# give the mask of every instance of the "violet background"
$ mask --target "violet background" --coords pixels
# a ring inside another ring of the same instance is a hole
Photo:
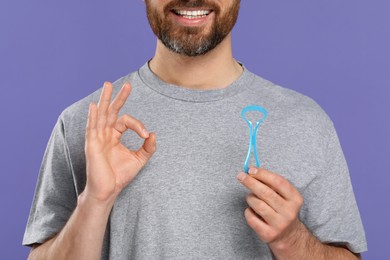
[[[324,1],[300,0],[296,1],[242,1],[240,17],[233,34],[234,52],[237,59],[245,64],[248,69],[278,84],[298,91],[315,99],[327,112],[335,123],[350,170],[355,193],[367,235],[369,251],[363,254],[364,259],[385,259],[388,255],[390,208],[389,200],[390,174],[389,170],[390,140],[389,106],[390,52],[390,0],[330,0]],[[107,80],[112,81],[137,69],[154,55],[155,39],[146,20],[144,4],[141,0],[96,1],[0,0],[0,110],[1,116],[0,139],[0,154],[1,176],[0,201],[2,209],[0,216],[0,259],[26,259],[29,249],[21,244],[43,153],[50,134],[58,116],[63,109],[97,89]]]

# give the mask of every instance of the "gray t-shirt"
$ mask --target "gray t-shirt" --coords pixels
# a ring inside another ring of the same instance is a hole
[[[125,81],[131,82],[133,90],[121,113],[127,113],[141,120],[149,131],[155,132],[157,137],[157,151],[148,163],[131,183],[120,194],[112,210],[108,223],[103,246],[102,259],[272,259],[272,254],[266,244],[262,243],[246,222],[243,212],[247,206],[245,199],[248,192],[236,179],[237,172],[242,171],[249,143],[249,128],[241,116],[241,110],[248,105],[260,105],[268,110],[268,116],[259,129],[257,141],[258,152],[264,168],[282,175],[298,188],[305,200],[300,213],[300,219],[314,235],[323,242],[346,246],[354,252],[366,251],[365,236],[351,184],[347,166],[332,122],[320,107],[310,98],[276,85],[253,74],[245,68],[240,78],[226,88],[201,91],[170,85],[160,80],[146,64],[136,72],[122,78],[114,83],[114,95]],[[84,137],[89,102],[98,102],[101,89],[70,106],[60,116],[50,139],[45,153],[25,234],[23,244],[42,243],[62,229],[76,206],[77,196],[83,191],[86,181],[84,146]],[[135,133],[127,131],[121,140],[129,149],[137,149],[144,142]]]

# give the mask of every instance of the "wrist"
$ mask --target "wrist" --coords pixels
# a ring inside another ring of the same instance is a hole
[[[99,214],[105,213],[109,213],[111,210],[115,202],[117,196],[115,195],[108,197],[104,199],[100,199],[95,197],[90,194],[89,193],[87,189],[85,189],[78,197],[77,208],[78,208],[84,212],[93,213],[95,212]]]
[[[301,221],[297,220],[297,223],[293,226],[295,226],[287,235],[268,244],[270,248],[276,256],[277,255],[281,256],[285,256],[288,258],[281,257],[277,259],[294,259],[290,257],[295,256],[298,249],[306,246],[309,244],[311,235],[304,225]]]

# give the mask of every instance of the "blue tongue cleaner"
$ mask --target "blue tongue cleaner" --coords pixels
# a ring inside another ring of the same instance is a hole
[[[244,165],[244,170],[247,174],[249,169],[249,167],[248,166],[252,149],[252,147],[253,147],[255,159],[256,161],[256,166],[259,167],[261,166],[260,160],[259,160],[257,151],[256,142],[256,138],[259,125],[266,119],[267,115],[267,110],[262,107],[256,105],[252,105],[244,108],[241,113],[242,118],[244,118],[247,123],[249,127],[250,133],[250,139],[247,156]],[[251,121],[247,119],[245,115],[246,113],[252,111],[257,111],[262,113],[263,117],[258,121],[256,123],[254,127]]]

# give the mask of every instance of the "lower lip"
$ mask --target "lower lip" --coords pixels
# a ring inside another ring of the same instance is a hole
[[[209,13],[209,14],[204,17],[202,17],[191,19],[186,18],[177,14],[173,12],[171,12],[171,14],[177,23],[178,23],[184,26],[201,26],[207,23],[208,21],[214,13],[214,12]]]

